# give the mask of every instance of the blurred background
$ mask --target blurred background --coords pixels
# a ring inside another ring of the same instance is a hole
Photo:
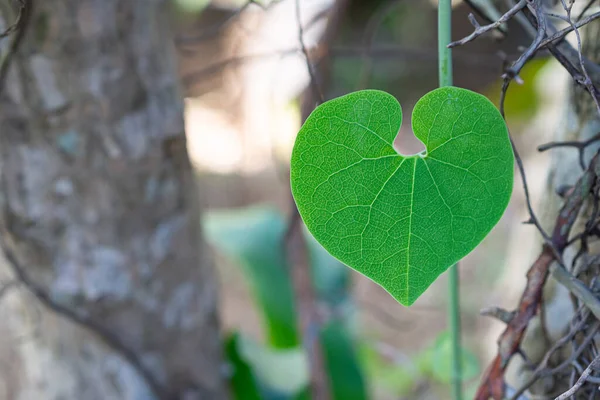
[[[207,207],[205,232],[217,256],[220,281],[220,314],[224,329],[273,349],[281,347],[273,339],[271,313],[282,299],[270,293],[288,285],[289,275],[261,270],[284,268],[285,261],[280,254],[285,222],[291,213],[288,175],[289,159],[295,135],[308,111],[316,104],[299,38],[298,17],[294,1],[266,1],[249,5],[242,1],[210,1],[178,0],[174,15],[181,72],[186,92],[186,122],[189,150],[201,182],[200,196]],[[342,322],[358,370],[343,372],[360,378],[366,394],[339,398],[404,399],[449,399],[450,362],[447,335],[447,280],[444,275],[409,309],[398,304],[383,289],[362,276],[339,266],[325,254],[311,258],[319,302],[328,309],[325,320]],[[308,0],[300,2],[302,34],[320,89],[328,99],[362,88],[378,88],[397,96],[407,116],[420,96],[437,87],[436,1],[394,1]],[[520,182],[516,177],[512,200],[507,212],[489,237],[460,264],[467,399],[471,398],[481,369],[492,357],[502,325],[491,318],[479,316],[479,309],[497,305],[510,309],[518,299],[535,242],[533,227],[521,223],[527,219]],[[536,144],[549,140],[560,114],[567,79],[558,65],[542,56],[528,65],[522,75],[525,84],[512,88],[507,101],[507,119],[525,161],[534,202],[545,186],[547,157],[535,151]],[[454,50],[455,85],[483,93],[497,104],[503,63],[518,56],[519,46],[527,44],[528,38],[518,25],[509,25],[510,35],[502,41],[494,34]],[[473,30],[466,17],[471,10],[465,3],[455,1],[453,39],[463,38]],[[396,145],[404,152],[417,152],[420,145],[411,134],[410,119],[406,118]],[[298,374],[290,356],[290,375]],[[352,388],[359,383],[353,379],[344,379]]]
[[[452,375],[447,327],[447,277],[443,274],[410,309],[400,305],[379,286],[335,261],[300,227],[300,238],[289,228],[295,217],[289,184],[289,160],[296,133],[318,101],[317,91],[327,100],[361,88],[385,89],[399,99],[406,117],[419,97],[437,87],[437,0],[172,0],[167,8],[176,51],[180,88],[184,94],[184,112],[188,151],[203,212],[199,222],[218,275],[218,313],[225,364],[208,366],[227,377],[232,399],[307,399],[312,357],[321,358],[325,376],[335,400],[450,399],[449,383]],[[525,283],[525,274],[536,248],[535,227],[521,223],[528,218],[517,172],[511,203],[501,221],[481,245],[460,263],[463,338],[463,358],[466,398],[472,398],[483,368],[496,353],[496,340],[503,327],[499,321],[478,315],[481,309],[492,306],[513,308]],[[536,146],[549,140],[561,116],[568,79],[557,63],[541,54],[522,71],[523,85],[513,85],[506,101],[507,121],[525,164],[534,205],[541,201],[549,160],[546,153],[537,153]],[[498,104],[503,66],[517,57],[530,38],[517,24],[509,23],[507,38],[496,32],[454,50],[454,85],[480,92]],[[469,35],[473,28],[468,21],[469,7],[460,0],[454,1],[453,40]],[[409,118],[405,117],[396,145],[404,153],[419,152],[421,144],[413,137]],[[9,372],[0,398],[48,399],[73,397],[46,397],[43,385],[23,397],[12,396]],[[29,335],[39,316],[28,307],[28,330],[10,335]],[[105,3],[86,1],[98,8],[76,18],[92,20]],[[40,19],[34,21],[35,32],[59,28]],[[149,399],[147,392],[131,390],[123,399]],[[10,366],[15,356],[12,344],[0,352]],[[60,323],[47,323],[43,329],[58,337]],[[90,313],[113,323],[108,308]],[[122,370],[114,369],[114,381],[133,379]],[[314,353],[303,351],[302,340],[318,344]],[[42,363],[32,376],[43,376],[52,370]],[[127,326],[125,314],[115,317],[115,326]],[[92,31],[98,27],[83,24],[79,29]],[[136,340],[124,335],[124,342],[136,344]],[[47,91],[52,92],[52,84],[44,77]],[[113,398],[84,395],[80,399]],[[315,75],[311,85],[309,66]],[[143,365],[156,365],[144,358]],[[304,267],[310,274],[296,272]],[[136,357],[126,357],[135,365]]]

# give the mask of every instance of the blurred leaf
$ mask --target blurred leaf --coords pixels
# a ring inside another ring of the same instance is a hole
[[[175,4],[181,11],[189,13],[199,13],[210,4],[211,0],[175,0]]]
[[[250,366],[240,354],[238,350],[239,346],[240,337],[239,333],[232,333],[225,341],[225,351],[227,358],[231,364],[232,372],[230,379],[231,392],[234,399],[239,400],[261,400],[260,392],[252,370]]]
[[[465,398],[470,399],[475,398],[475,396],[479,387],[480,383],[478,379],[467,386],[465,390]]]
[[[549,62],[549,58],[530,60],[521,71],[519,75],[525,83],[521,85],[514,83],[509,88],[505,102],[505,111],[506,119],[510,121],[528,120],[534,115],[541,105],[542,100],[541,96],[538,92],[534,83],[537,75]],[[497,106],[499,106],[499,95],[503,83],[500,79],[485,91],[485,95]]]
[[[239,337],[236,342],[240,360],[246,362],[259,383],[263,399],[274,400],[308,400],[309,396],[305,388],[308,383],[308,372],[303,350],[299,346],[295,307],[292,287],[284,251],[284,238],[286,230],[286,221],[280,213],[272,209],[254,207],[243,209],[213,212],[205,215],[203,223],[207,238],[215,247],[241,265],[265,318],[265,327],[269,335],[269,342],[273,348],[263,346],[244,337]],[[367,389],[349,333],[343,321],[326,325],[321,332],[321,338],[334,400],[362,400],[367,398]],[[319,298],[340,310],[340,304],[349,298],[350,270],[331,256],[305,231],[311,263],[313,281]]]
[[[453,369],[452,362],[452,342],[449,332],[442,332],[438,337],[429,352],[430,370],[434,379],[442,383],[450,383],[452,378]],[[471,379],[479,374],[480,368],[477,358],[473,353],[466,349],[462,348],[461,358],[462,362],[462,369],[463,381]]]
[[[408,394],[417,383],[419,376],[417,368],[414,366],[411,360],[407,360],[406,365],[395,363],[384,358],[375,348],[372,343],[365,343],[360,350],[360,358],[367,374],[374,386],[381,387],[391,391],[394,396],[403,396]]]
[[[252,207],[243,209],[223,211],[215,211],[207,214],[204,219],[204,227],[207,238],[216,248],[242,265],[257,300],[266,318],[266,328],[269,332],[270,343],[279,348],[295,347],[298,342],[293,294],[283,242],[286,228],[286,222],[283,216],[275,210],[267,208]],[[338,305],[347,299],[350,286],[350,270],[332,256],[305,230],[310,257],[313,283],[319,299],[333,305]],[[290,336],[291,329],[295,333]]]
[[[330,380],[333,400],[363,400],[367,399],[367,390],[366,385],[353,344],[350,339],[347,332],[342,324],[333,322],[323,328],[321,335],[321,339]]]
[[[295,348],[299,343],[297,332],[297,326],[292,287],[285,257],[283,239],[286,227],[283,217],[276,211],[265,208],[248,208],[237,210],[212,212],[205,215],[203,226],[208,240],[218,249],[241,265],[254,295],[265,318],[264,324],[271,345],[276,348]]]
[[[304,230],[309,250],[312,269],[312,280],[319,299],[332,305],[336,305],[346,300],[350,294],[349,291],[351,282],[350,269],[329,254],[313,237],[307,230]]]
[[[260,382],[270,389],[285,395],[293,395],[298,393],[306,387],[308,383],[308,368],[303,349],[299,347],[292,349],[279,350],[264,347],[258,343],[253,341],[246,337],[240,336],[238,343],[238,350],[242,356],[249,364]]]

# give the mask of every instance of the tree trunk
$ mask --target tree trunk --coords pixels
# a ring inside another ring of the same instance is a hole
[[[2,245],[13,275],[28,289],[14,292],[3,306],[1,331],[13,337],[27,335],[22,342],[7,342],[1,354],[11,356],[1,362],[0,398],[25,400],[224,399],[216,306],[216,281],[201,236],[194,178],[187,154],[182,109],[165,0],[32,0],[24,16],[22,36],[7,38],[16,47],[2,81],[0,96],[0,167],[2,188],[0,222]],[[7,7],[2,16],[6,25],[13,20]],[[40,328],[28,335],[30,318]],[[34,314],[42,302],[43,313]]]

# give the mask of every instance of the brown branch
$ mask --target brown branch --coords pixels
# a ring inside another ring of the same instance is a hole
[[[503,400],[505,393],[504,372],[511,358],[519,352],[522,339],[530,321],[536,314],[540,306],[544,286],[548,276],[551,264],[556,261],[562,263],[560,258],[568,242],[569,234],[584,201],[588,196],[600,170],[600,155],[596,154],[592,160],[589,167],[577,182],[572,192],[559,212],[551,238],[551,244],[544,244],[542,251],[527,273],[527,283],[515,315],[510,321],[499,339],[498,345],[499,349],[497,355],[484,374],[481,384],[478,389],[475,400],[486,400],[491,397],[496,400]]]
[[[509,394],[504,379],[504,372],[511,358],[517,353],[525,356],[520,348],[521,341],[530,322],[541,306],[543,288],[550,273],[572,293],[586,311],[600,318],[600,303],[596,294],[566,268],[562,259],[562,254],[566,247],[578,240],[582,243],[580,251],[576,255],[572,265],[588,250],[587,243],[589,235],[600,235],[598,227],[598,190],[593,188],[600,173],[597,153],[586,170],[583,153],[590,144],[597,142],[597,137],[584,142],[551,143],[540,147],[540,152],[555,147],[573,147],[579,149],[580,163],[584,172],[575,187],[569,189],[565,196],[566,200],[558,215],[552,235],[546,234],[533,210],[522,160],[512,140],[516,161],[522,180],[527,206],[530,216],[529,222],[535,225],[545,240],[541,253],[527,274],[527,284],[514,317],[504,312],[493,312],[492,315],[508,322],[505,330],[499,340],[498,354],[486,371],[476,396],[476,400],[482,400],[490,398],[503,399],[507,394],[513,399],[519,399],[527,388],[541,377],[562,372],[571,365],[581,372],[580,357],[591,344],[591,339],[599,329],[600,323],[596,322],[580,347],[574,348],[571,357],[555,369],[547,369],[547,363],[552,352],[573,338],[576,332],[546,355],[545,359],[525,386]],[[468,18],[476,29],[473,33],[460,41],[454,42],[451,46],[462,45],[486,33],[510,19],[524,15],[527,30],[535,29],[532,42],[514,63],[503,74],[504,83],[501,91],[500,110],[503,116],[507,91],[513,78],[520,82],[518,75],[524,65],[542,49],[547,49],[567,71],[578,85],[582,86],[590,93],[600,113],[600,94],[594,83],[600,82],[600,67],[583,57],[579,28],[599,18],[600,12],[575,21],[571,19],[572,3],[560,0],[567,17],[557,16],[568,23],[570,27],[557,31],[548,19],[555,16],[547,12],[541,0],[509,1],[511,8],[501,19],[483,27],[479,25],[472,15]],[[569,235],[584,201],[594,192],[593,212],[583,232],[579,233],[569,240]],[[571,32],[575,33],[577,40],[577,50],[563,39]],[[574,369],[571,384],[575,384]],[[591,4],[588,3],[581,17]]]

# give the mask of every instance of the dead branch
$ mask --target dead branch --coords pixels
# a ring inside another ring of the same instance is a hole
[[[569,390],[565,392],[554,400],[566,400],[570,397],[576,394],[581,388],[586,381],[590,380],[591,376],[596,368],[600,365],[600,355],[598,355],[583,372],[580,377],[577,381]]]
[[[460,40],[453,42],[448,45],[449,48],[460,46],[470,42],[487,33],[487,32],[495,30],[510,20],[524,8],[528,5],[526,0],[521,0],[507,12],[498,20],[494,22],[487,25],[481,26],[476,20],[472,13],[469,16],[469,20],[475,28],[474,32],[468,36]]]
[[[592,186],[596,182],[600,168],[600,153],[592,159],[590,166],[576,184],[572,192],[559,212],[551,238],[551,244],[545,244],[541,253],[527,273],[527,284],[518,306],[516,313],[507,325],[499,340],[499,346],[498,354],[486,371],[476,395],[476,400],[486,400],[491,397],[496,400],[502,400],[505,395],[504,372],[510,360],[520,349],[521,340],[530,321],[536,314],[541,302],[543,289],[549,273],[551,264],[555,262],[562,264],[561,256],[567,245],[572,226],[585,200],[589,196]]]

